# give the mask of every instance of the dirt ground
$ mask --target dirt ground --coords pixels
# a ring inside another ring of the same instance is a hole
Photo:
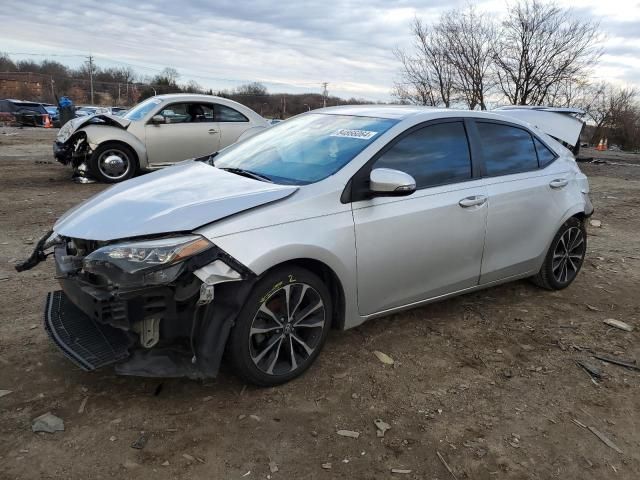
[[[587,261],[575,284],[562,292],[546,292],[524,280],[373,321],[351,331],[332,333],[320,359],[303,377],[279,388],[263,389],[246,386],[225,370],[216,381],[202,383],[177,379],[163,381],[115,376],[110,370],[88,373],[80,371],[55,350],[41,325],[45,293],[57,288],[52,261],[19,275],[12,264],[29,254],[34,242],[69,208],[105,186],[73,184],[68,170],[52,160],[51,145],[55,130],[0,128],[0,388],[13,391],[0,399],[0,479],[104,479],[108,478],[255,479],[405,478],[410,479],[640,479],[640,372],[592,359],[593,351],[625,359],[640,358],[640,155],[618,154],[608,155],[616,164],[580,164],[591,180],[593,202],[602,228],[590,227]],[[32,434],[31,420],[49,411],[65,420],[65,432]],[[602,371],[602,379],[595,384],[575,360],[586,360]],[[633,332],[618,331],[602,323],[609,317],[637,326]],[[392,425],[383,439],[376,436],[375,418]],[[393,357],[395,366],[383,365],[372,352],[379,350]],[[619,454],[586,427],[595,427],[623,452]],[[143,431],[149,441],[141,450],[130,447]],[[336,435],[340,428],[360,432],[358,439]],[[411,470],[407,473],[391,473],[391,469]],[[587,150],[585,156],[603,156]]]

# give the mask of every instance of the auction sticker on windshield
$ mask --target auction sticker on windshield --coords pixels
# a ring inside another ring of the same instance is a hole
[[[364,130],[350,129],[339,129],[334,133],[329,136],[335,137],[354,138],[368,140],[375,136],[378,132]]]

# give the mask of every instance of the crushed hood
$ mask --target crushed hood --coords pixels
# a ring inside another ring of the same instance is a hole
[[[494,112],[510,117],[525,121],[531,124],[548,135],[554,138],[573,146],[577,144],[581,132],[584,125],[583,121],[576,117],[586,113],[579,109],[570,108],[535,106],[506,106],[495,109]]]
[[[113,186],[89,199],[65,213],[54,226],[54,231],[63,236],[88,240],[107,241],[125,238],[175,232],[191,231],[199,227],[234,214],[287,197],[296,191],[299,187],[272,184],[255,180],[224,171],[199,161],[189,160],[168,168],[135,178]]]
[[[89,116],[79,117],[72,119],[61,128],[57,136],[57,141],[64,143],[78,130],[89,124],[106,125],[114,126],[123,129],[127,129],[131,122],[131,120],[108,114],[98,114]]]

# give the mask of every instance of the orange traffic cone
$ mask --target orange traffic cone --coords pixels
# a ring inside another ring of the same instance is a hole
[[[604,146],[603,139],[601,138],[599,143],[597,147],[596,146],[596,150],[600,151],[604,150]]]
[[[44,120],[43,128],[51,128],[53,127],[52,123],[48,114],[44,115],[43,114]]]

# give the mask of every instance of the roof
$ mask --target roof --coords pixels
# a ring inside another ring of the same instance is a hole
[[[330,107],[312,111],[315,113],[321,113],[341,115],[364,116],[399,120],[423,113],[451,112],[451,110],[424,106],[402,105],[348,105],[343,106]]]

